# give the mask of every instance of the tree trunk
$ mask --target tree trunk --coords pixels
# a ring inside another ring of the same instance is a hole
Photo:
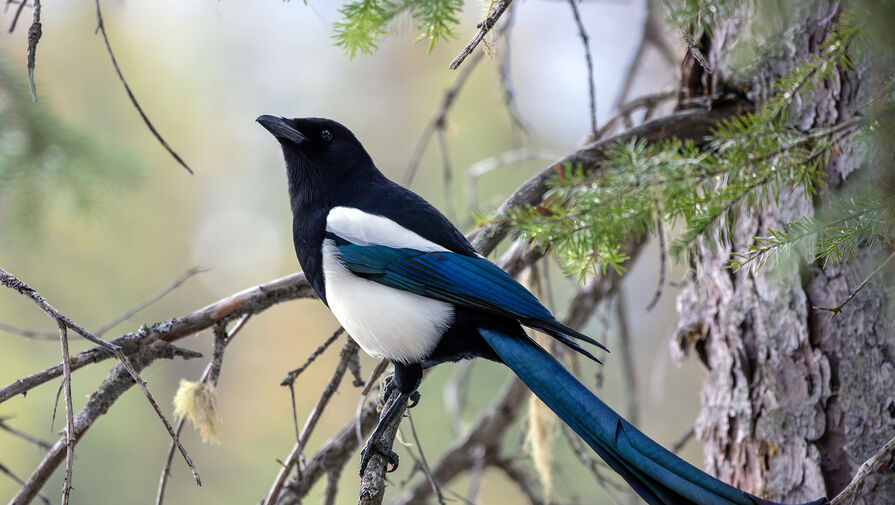
[[[881,247],[859,249],[849,262],[824,268],[812,264],[803,271],[766,270],[753,275],[726,268],[732,252],[746,252],[752,237],[814,212],[814,207],[859,167],[860,158],[848,141],[827,166],[829,188],[813,201],[799,191],[781,195],[779,203],[740,215],[728,245],[716,249],[702,247],[694,261],[695,275],[677,300],[681,317],[672,346],[674,355],[681,360],[692,347],[707,370],[695,432],[704,440],[707,471],[749,492],[780,502],[798,502],[836,494],[849,482],[856,468],[895,434],[895,335],[893,318],[886,315],[890,303],[880,287],[870,283],[834,318],[811,307],[839,305],[861,282],[880,256]],[[795,26],[746,79],[738,81],[728,62],[733,48],[743,40],[747,22],[737,14],[712,33],[711,39],[702,39],[713,73],[702,72],[700,87],[715,93],[728,89],[745,90],[759,104],[770,96],[774,80],[817,51],[840,12],[839,2],[827,0],[793,8],[783,26]],[[840,71],[807,99],[796,101],[791,114],[797,127],[803,129],[836,124],[851,118],[860,99],[860,64],[858,70]],[[870,476],[857,503],[890,505],[895,497],[895,472],[888,468]],[[684,87],[694,88],[694,79],[685,72],[690,81]]]

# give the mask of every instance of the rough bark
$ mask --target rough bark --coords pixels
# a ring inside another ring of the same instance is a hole
[[[695,260],[696,274],[677,301],[681,319],[671,346],[680,360],[691,347],[705,366],[706,380],[701,394],[702,408],[696,423],[696,434],[705,441],[706,470],[737,486],[775,501],[798,502],[836,493],[847,484],[857,467],[895,433],[895,369],[894,365],[895,329],[884,291],[871,285],[856,296],[835,319],[811,307],[838,305],[863,279],[879,248],[863,248],[847,263],[822,269],[813,264],[803,271],[766,271],[755,274],[735,273],[725,266],[732,252],[747,250],[751,237],[810,213],[829,193],[829,188],[813,201],[798,192],[782,196],[778,204],[740,215],[729,246],[714,250],[703,246]],[[715,93],[722,87],[748,90],[749,97],[760,103],[770,95],[773,81],[817,50],[840,12],[839,2],[827,0],[796,8],[791,19],[801,20],[745,83],[736,81],[727,62],[732,48],[743,39],[744,21],[736,16],[715,31],[707,49],[713,73],[702,75]],[[803,129],[840,123],[854,116],[859,101],[861,70],[840,71],[833,80],[815,90],[810,99],[798,101],[793,109],[794,124]],[[895,493],[895,472],[886,468],[870,477],[857,504],[891,504]],[[826,168],[831,190],[858,169],[859,158],[847,142]]]

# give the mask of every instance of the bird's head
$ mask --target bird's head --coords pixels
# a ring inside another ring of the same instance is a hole
[[[255,119],[278,140],[282,148],[290,184],[290,191],[295,195],[297,191],[315,191],[370,170],[375,170],[371,158],[358,140],[350,130],[338,122],[323,118],[296,118],[290,119],[269,115],[263,115]]]

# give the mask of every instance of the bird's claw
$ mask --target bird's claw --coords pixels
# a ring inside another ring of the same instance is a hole
[[[410,394],[409,399],[408,406],[407,404],[406,408],[409,409],[413,408],[419,403],[421,395],[418,391],[414,391],[414,392]]]
[[[378,454],[384,457],[387,463],[387,473],[393,472],[398,468],[399,460],[399,456],[382,442],[377,440],[369,440],[361,452],[360,476],[363,476],[365,470],[374,455]]]

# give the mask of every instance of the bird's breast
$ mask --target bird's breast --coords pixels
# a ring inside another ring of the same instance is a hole
[[[321,251],[326,297],[330,309],[341,324],[365,352],[403,363],[418,363],[428,356],[435,348],[455,317],[453,305],[390,287],[356,276],[343,265],[334,240],[325,239]]]

